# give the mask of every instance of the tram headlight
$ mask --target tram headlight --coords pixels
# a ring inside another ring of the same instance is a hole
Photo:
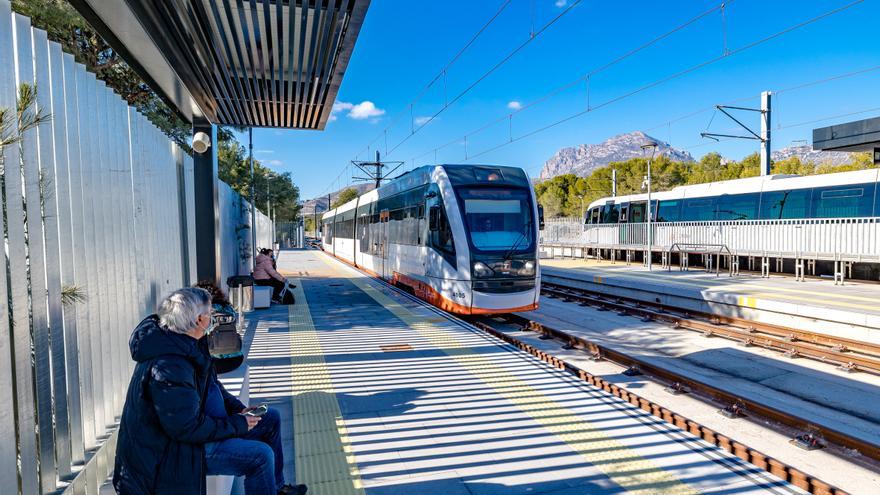
[[[531,276],[535,275],[535,261],[528,261],[523,264],[522,268],[518,272],[518,274],[524,276]]]
[[[479,278],[483,278],[492,276],[495,272],[489,266],[482,262],[478,261],[473,264],[473,272],[475,277]]]

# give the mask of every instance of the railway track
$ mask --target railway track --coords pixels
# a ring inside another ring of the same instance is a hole
[[[542,294],[549,297],[593,307],[601,311],[615,311],[619,314],[637,317],[645,321],[655,321],[667,323],[676,328],[699,332],[706,336],[717,336],[734,340],[745,346],[756,346],[781,352],[790,358],[803,357],[838,365],[840,369],[848,371],[862,371],[880,374],[880,345],[748,320],[740,318],[688,311],[679,308],[622,297],[609,297],[593,291],[542,281]]]
[[[667,389],[675,393],[695,393],[720,404],[726,404],[725,410],[730,410],[734,418],[745,412],[810,434],[799,436],[805,447],[820,446],[822,441],[827,440],[845,448],[856,451],[873,460],[880,461],[880,446],[862,440],[830,428],[817,427],[810,421],[753,401],[744,399],[706,383],[660,368],[635,357],[619,352],[583,338],[541,324],[515,314],[505,314],[488,317],[466,317],[469,324],[536,357],[549,364],[574,376],[704,440],[814,495],[849,495],[849,493],[686,417],[527,343],[493,326],[492,321],[516,324],[522,332],[536,332],[546,339],[554,338],[565,342],[565,347],[587,350],[595,360],[605,359],[653,378],[668,385]],[[406,296],[422,304],[420,299],[386,281],[381,281]],[[559,297],[574,297],[570,290],[556,290]],[[596,302],[607,307],[610,302],[602,300]],[[658,307],[657,311],[666,314],[666,309]]]
[[[847,493],[806,473],[651,401],[525,342],[498,328],[496,323],[514,324],[523,332],[537,332],[544,338],[561,340],[567,348],[585,350],[595,360],[607,360],[646,376],[664,385],[672,393],[692,393],[719,404],[734,417],[747,415],[761,418],[807,433],[797,436],[805,448],[817,448],[827,441],[844,448],[854,450],[876,461],[880,461],[880,447],[831,428],[816,426],[813,422],[728,392],[707,383],[656,366],[636,357],[608,348],[584,338],[546,326],[518,315],[508,314],[469,320],[474,326],[531,354],[559,369],[564,370],[586,382],[616,396],[645,411],[739,457],[744,460],[793,484],[812,494],[821,495],[843,495]]]

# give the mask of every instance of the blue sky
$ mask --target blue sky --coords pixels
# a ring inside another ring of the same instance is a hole
[[[873,24],[880,16],[880,0],[867,0],[836,14],[550,128],[521,139],[517,138],[586,109],[588,96],[592,108],[674,74],[744,46],[852,2],[844,0],[803,1],[727,0],[723,18],[718,9],[653,45],[590,77],[589,92],[585,80],[505,120],[514,107],[540,98],[561,85],[575,80],[722,3],[718,0],[692,0],[607,2],[562,0],[511,0],[484,32],[410,110],[410,103],[485,23],[503,7],[505,0],[434,1],[373,0],[337,99],[337,111],[324,132],[260,129],[254,131],[255,156],[273,169],[290,172],[305,199],[351,183],[350,159],[373,157],[377,147],[385,154],[387,136],[388,159],[405,161],[404,168],[434,163],[434,148],[453,142],[437,152],[437,163],[466,163],[491,163],[518,166],[537,177],[543,163],[561,147],[598,142],[620,133],[642,130],[698,157],[713,150],[735,160],[757,149],[757,142],[740,140],[716,143],[699,138],[711,120],[712,132],[738,132],[729,121],[709,110],[681,119],[688,114],[734,100],[740,106],[758,106],[761,90],[781,91],[774,100],[773,145],[776,150],[799,140],[810,140],[813,127],[880,115],[880,69],[799,89],[785,89],[855,71],[880,67],[880,42]],[[444,100],[454,98],[565,9],[571,9],[465,95],[444,109]],[[410,137],[413,126],[439,111],[439,116]],[[466,147],[462,137],[499,118],[501,122],[467,138]],[[741,117],[757,127],[757,116],[745,113]]]

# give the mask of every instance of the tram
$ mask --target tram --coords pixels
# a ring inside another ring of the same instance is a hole
[[[465,165],[433,165],[417,168],[324,214],[322,218],[324,251],[375,277],[383,279],[448,312],[467,315],[518,312],[537,310],[540,292],[540,269],[538,261],[538,232],[544,224],[529,178],[522,169],[512,167]]]
[[[757,220],[857,218],[880,217],[880,169],[863,170],[811,176],[775,175],[677,187],[672,190],[652,193],[652,222],[738,221]],[[601,224],[638,223],[646,221],[647,194],[637,194],[600,199],[591,203],[586,211],[584,222],[587,226]]]

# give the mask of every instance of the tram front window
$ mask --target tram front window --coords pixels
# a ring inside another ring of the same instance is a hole
[[[512,250],[517,251],[527,250],[533,247],[533,227],[530,197],[527,191],[512,189],[462,189],[459,193],[463,201],[466,222],[473,247],[478,251],[491,252]]]

